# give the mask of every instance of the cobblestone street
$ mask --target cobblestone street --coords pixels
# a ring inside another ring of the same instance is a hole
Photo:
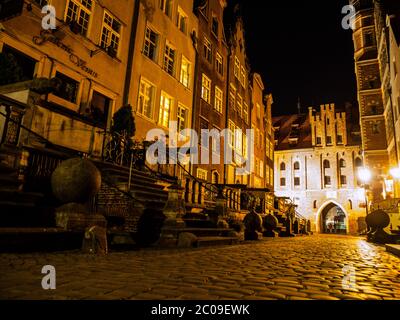
[[[40,254],[0,254],[0,298],[5,299],[193,299],[197,300],[210,299],[360,299],[400,299],[400,262],[398,258],[387,253],[383,247],[374,246],[357,237],[333,236],[321,236],[287,239],[283,238],[236,246],[174,251],[161,251],[147,250],[125,253],[112,253],[106,257],[89,256],[78,253]],[[57,273],[57,290],[44,291],[41,286],[42,275],[41,270],[44,265],[54,265]],[[342,268],[355,268],[356,280],[355,287],[345,289],[342,284],[345,274]]]

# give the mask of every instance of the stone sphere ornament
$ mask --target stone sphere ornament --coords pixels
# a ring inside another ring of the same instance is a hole
[[[374,228],[381,228],[383,229],[390,225],[390,217],[385,211],[381,210],[376,210],[369,214],[366,218],[366,222],[369,227]]]
[[[101,173],[91,161],[79,158],[74,158],[62,162],[53,173],[51,178],[51,182],[53,193],[56,197],[59,200],[63,203],[86,203],[99,192],[101,185]]]

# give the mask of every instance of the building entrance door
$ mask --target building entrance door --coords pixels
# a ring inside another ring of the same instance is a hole
[[[333,203],[329,203],[322,211],[321,216],[321,222],[322,224],[321,229],[322,233],[331,234],[347,234],[346,215],[340,207]]]

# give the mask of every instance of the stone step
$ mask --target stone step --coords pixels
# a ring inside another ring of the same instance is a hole
[[[144,201],[149,200],[151,201],[155,199],[161,200],[166,202],[168,198],[168,192],[161,191],[155,192],[149,192],[142,190],[132,190],[131,193],[134,197],[140,200]]]
[[[235,237],[201,237],[197,239],[196,247],[202,247],[217,246],[232,245],[237,244],[239,243],[239,239]]]
[[[395,245],[393,244],[387,244],[386,247],[386,251],[395,255],[400,258],[400,244]]]
[[[17,188],[22,185],[22,182],[18,180],[18,176],[15,174],[0,174],[0,186],[8,188]]]
[[[14,174],[12,173],[16,174],[17,170],[11,167],[6,164],[0,162],[0,174]]]
[[[213,227],[213,223],[209,220],[203,219],[184,219],[186,218],[182,219],[185,221],[187,227],[190,228],[211,228]]]
[[[230,233],[234,231],[233,229],[229,229],[211,228],[195,228],[185,227],[187,228],[175,229],[168,229],[172,232],[177,234],[178,235],[181,233],[191,233],[198,237],[227,237]]]
[[[2,200],[0,203],[0,228],[13,228],[20,227],[24,228],[31,227],[51,227],[55,226],[55,222],[54,209],[51,208],[38,206],[36,203],[30,202],[24,202],[6,201]]]
[[[67,232],[61,229],[55,228],[40,228],[0,228],[0,252],[4,253],[5,252],[51,252],[80,249],[82,246],[83,232]]]

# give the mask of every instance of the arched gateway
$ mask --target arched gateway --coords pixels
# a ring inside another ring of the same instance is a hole
[[[349,228],[348,215],[342,205],[337,202],[333,200],[329,200],[322,205],[319,209],[317,215],[317,231],[320,233],[342,234],[346,234],[349,232]]]

